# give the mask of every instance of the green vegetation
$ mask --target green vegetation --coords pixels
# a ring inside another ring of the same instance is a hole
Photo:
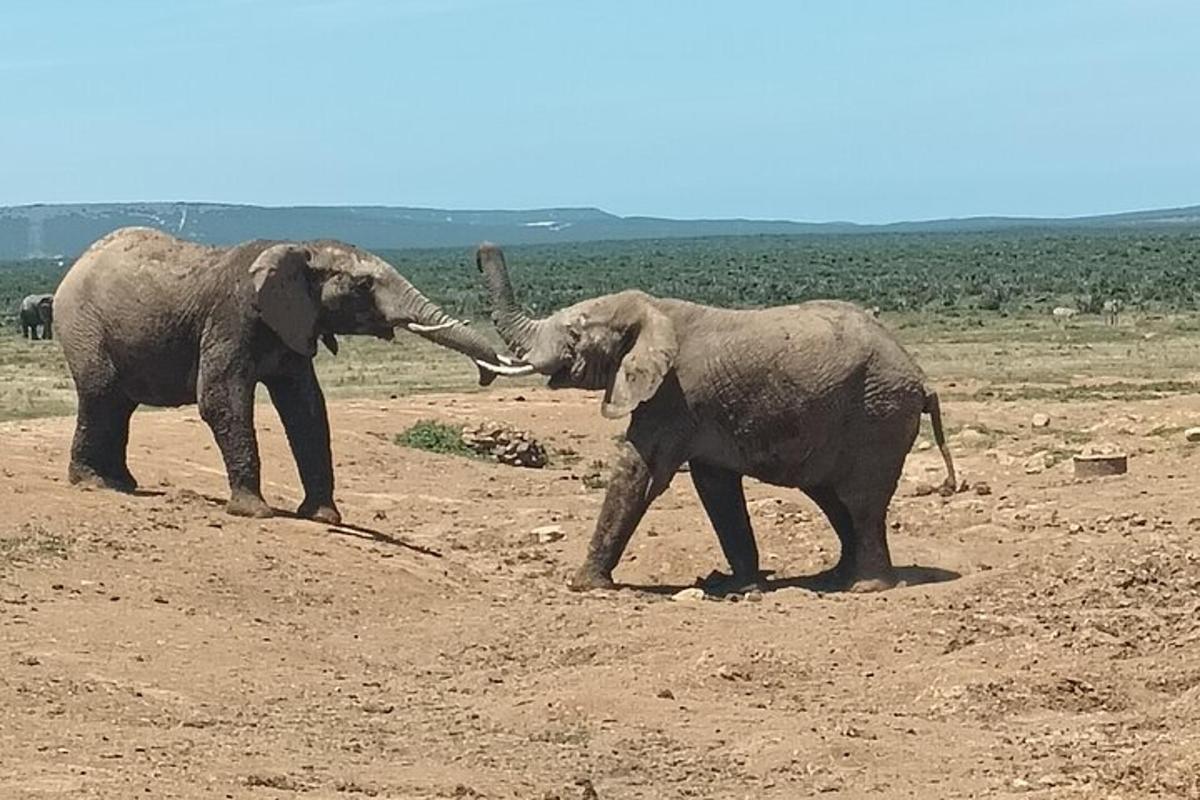
[[[951,317],[988,313],[1021,314],[1069,304],[1086,313],[1098,313],[1108,297],[1122,298],[1132,310],[1167,312],[1196,310],[1200,301],[1200,234],[1193,229],[1183,232],[1021,232],[954,234],[868,234],[734,237],[524,246],[505,249],[521,302],[539,314],[618,288],[639,288],[654,294],[731,307],[751,307],[790,303],[815,298],[842,298],[899,312],[932,312]],[[476,318],[486,313],[471,250],[380,251],[418,286],[459,314]]]
[[[402,446],[440,454],[466,456],[474,458],[478,455],[466,445],[463,440],[461,427],[447,424],[431,419],[419,421],[404,431],[396,435],[395,442]]]

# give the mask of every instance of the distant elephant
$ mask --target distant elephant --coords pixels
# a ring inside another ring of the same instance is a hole
[[[39,340],[39,325],[41,329],[41,337],[48,340],[53,338],[53,294],[33,294],[27,296],[22,300],[18,314],[23,337],[33,340]]]
[[[500,248],[486,243],[477,251],[477,265],[487,279],[493,303],[493,320],[510,349],[536,372],[550,376],[549,387],[603,390],[602,414],[610,419],[631,415],[586,557],[570,584],[577,590],[613,587],[612,573],[645,511],[685,462],[733,574],[707,587],[717,593],[743,591],[760,583],[759,558],[743,491],[743,476],[803,491],[824,511],[841,542],[841,555],[831,577],[859,592],[884,588],[896,583],[886,538],[885,515],[924,413],[928,413],[947,473],[945,487],[955,488],[954,467],[944,436],[938,398],[927,386],[924,374],[896,340],[864,310],[843,301],[820,301],[756,310],[727,310],[628,290],[580,302],[542,319],[531,319],[517,306]]]
[[[509,368],[482,336],[442,311],[378,256],[338,241],[288,242],[252,241],[232,247],[214,247],[183,241],[151,228],[123,228],[96,241],[69,270],[55,296],[59,336],[78,394],[77,424],[71,451],[68,479],[131,492],[137,485],[125,462],[130,418],[137,405],[176,406],[196,403],[223,456],[232,493],[226,509],[234,515],[266,517],[273,513],[261,495],[259,456],[253,420],[255,385],[264,383],[283,423],[305,492],[298,514],[330,523],[341,520],[335,502],[329,427],[323,395],[312,365],[318,338],[336,354],[336,334],[366,334],[389,340],[400,326],[471,357],[480,368],[481,385]]]

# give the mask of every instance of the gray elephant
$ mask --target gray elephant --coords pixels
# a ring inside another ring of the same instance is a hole
[[[577,590],[613,587],[612,573],[643,514],[685,462],[733,574],[709,582],[710,592],[738,592],[760,584],[759,558],[743,491],[743,476],[803,491],[823,510],[841,542],[841,557],[829,578],[858,592],[885,588],[896,583],[886,537],[885,515],[924,412],[928,414],[947,471],[946,488],[956,484],[951,456],[945,442],[938,399],[913,359],[875,319],[849,302],[821,301],[757,310],[727,310],[629,290],[584,301],[541,319],[531,319],[517,306],[500,248],[484,243],[477,252],[477,264],[489,283],[495,325],[513,353],[549,379],[549,386],[604,391],[601,413],[608,418],[631,417],[584,562],[570,583]]]
[[[48,340],[53,338],[53,294],[32,294],[24,297],[20,305],[18,315],[23,337],[33,340],[39,340],[39,326],[41,329],[41,337]]]
[[[98,240],[73,264],[55,295],[59,337],[78,395],[77,424],[71,450],[68,479],[131,492],[137,485],[125,462],[130,418],[137,405],[176,406],[198,403],[201,418],[210,426],[223,458],[232,494],[226,509],[234,515],[266,517],[273,513],[261,495],[259,456],[253,421],[255,385],[263,382],[279,414],[296,461],[305,495],[297,513],[320,521],[337,522],[329,427],[324,399],[312,365],[318,339],[336,354],[338,334],[366,334],[389,340],[400,326],[469,356],[479,365],[483,385],[509,368],[482,336],[442,311],[379,257],[337,241],[293,242],[254,241],[227,248],[197,245],[149,228],[122,228]]]

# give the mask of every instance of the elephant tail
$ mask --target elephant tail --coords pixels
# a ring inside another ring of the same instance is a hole
[[[930,415],[931,422],[934,439],[944,460],[947,476],[942,487],[952,492],[956,490],[958,485],[952,457],[946,442],[941,414],[939,397],[936,392],[926,390],[923,412]]]

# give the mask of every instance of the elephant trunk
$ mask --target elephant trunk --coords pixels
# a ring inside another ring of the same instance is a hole
[[[489,385],[498,374],[525,374],[530,370],[514,366],[512,360],[497,354],[494,347],[479,333],[464,322],[453,317],[429,299],[392,268],[388,266],[377,286],[379,306],[388,322],[397,327],[403,327],[441,346],[457,351],[471,358],[479,370],[479,385]]]
[[[517,304],[502,252],[499,247],[486,241],[477,250],[477,266],[485,278],[493,306],[492,319],[499,333],[514,354],[522,358],[527,355],[533,344],[538,328],[543,322],[530,318]]]

